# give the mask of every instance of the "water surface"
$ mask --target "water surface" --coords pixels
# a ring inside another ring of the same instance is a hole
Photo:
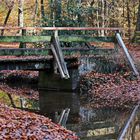
[[[66,92],[55,92],[43,90],[39,91],[39,100],[33,100],[22,97],[15,95],[10,95],[6,93],[2,92],[0,92],[0,102],[3,102],[10,106],[23,109],[23,110],[32,111],[46,116],[51,118],[54,122],[59,121],[57,120],[62,111],[67,108],[70,108],[70,112],[67,123],[66,127],[71,130],[76,132],[77,135],[83,140],[117,140],[123,129],[132,112],[133,108],[129,109],[125,109],[125,110],[105,108],[101,109],[90,109],[85,107],[80,104],[78,93]],[[140,138],[140,113],[139,108],[132,122],[129,127],[127,132],[124,138],[124,140],[139,140]]]

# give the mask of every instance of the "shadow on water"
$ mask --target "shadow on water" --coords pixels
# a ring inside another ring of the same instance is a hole
[[[39,101],[37,100],[33,100],[25,98],[15,95],[10,95],[3,92],[0,92],[0,102],[3,102],[10,106],[18,108],[29,111],[33,111],[51,118],[53,121],[57,121],[56,118],[56,112],[58,116],[61,114],[62,110],[66,108],[70,108],[70,112],[67,123],[66,127],[71,130],[76,132],[79,137],[83,140],[104,140],[117,139],[120,134],[122,131],[127,121],[131,114],[132,110],[133,109],[123,111],[117,110],[113,110],[108,108],[102,109],[92,109],[86,108],[80,105],[80,103],[79,98],[77,93],[65,92],[51,92],[43,90],[39,91]],[[140,138],[140,113],[139,108],[138,110],[128,128],[128,129],[123,139],[126,140],[139,140]]]

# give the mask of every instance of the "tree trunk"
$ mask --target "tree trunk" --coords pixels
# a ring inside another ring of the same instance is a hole
[[[16,106],[12,97],[11,94],[7,93],[8,96],[11,102],[12,107],[14,107],[15,109]]]
[[[7,23],[11,13],[12,9],[9,9],[6,17],[4,22],[3,26],[6,26]],[[5,35],[4,34],[4,30],[5,29],[1,30],[1,36]]]
[[[140,31],[140,0],[139,0],[139,4],[137,17],[136,30],[136,31]]]
[[[24,0],[19,0],[18,3],[18,26],[20,27],[24,27],[24,16],[23,12]],[[26,35],[26,31],[24,30],[20,30],[19,34],[20,32],[20,35],[24,36],[22,35]],[[18,47],[22,48],[26,48],[26,44],[24,43],[20,43],[20,46]]]
[[[50,0],[50,5],[51,13],[50,14],[51,26],[55,27],[55,21],[54,8],[55,10],[54,5],[54,0]]]
[[[3,26],[7,26],[6,25],[10,16],[12,10],[14,6],[14,0],[10,0],[12,1],[5,1],[6,5],[8,9],[8,12],[5,19]],[[3,37],[4,33],[4,30],[5,29],[1,30],[1,34]]]
[[[19,4],[18,2],[19,6],[18,11],[18,25],[21,27],[25,26],[24,25],[24,19],[23,10],[24,0],[19,0]],[[21,32],[22,32],[22,31],[21,30]]]
[[[98,5],[98,9],[96,13],[97,26],[99,28],[100,27],[99,14],[99,2],[97,3]],[[98,36],[100,36],[100,30],[96,31],[98,32]]]
[[[125,17],[125,0],[123,0],[123,17]]]
[[[103,0],[101,0],[101,7],[102,11],[101,12],[102,22],[101,25],[102,23],[102,28],[106,27],[105,26],[105,1]],[[104,36],[105,32],[104,34],[104,30],[101,31],[101,36]]]
[[[129,1],[127,1],[127,16],[128,28],[128,32],[129,42],[131,39],[131,23],[130,14]]]
[[[36,0],[35,3],[35,7],[33,19],[34,23],[35,26],[36,23],[36,18],[38,10],[38,0]]]
[[[61,14],[62,10],[61,3],[62,5],[62,0],[55,0],[55,26],[60,26],[61,20]]]
[[[44,4],[44,0],[42,0],[40,1],[41,5],[41,11],[42,23],[44,23],[45,19],[45,15]]]
[[[80,13],[78,12],[77,16],[78,24],[79,28],[81,25],[84,26],[82,25],[83,21],[83,20]],[[78,0],[77,4],[77,8],[80,9],[82,3],[81,0]]]
[[[92,1],[90,4],[91,8],[94,4],[96,2],[93,0]]]

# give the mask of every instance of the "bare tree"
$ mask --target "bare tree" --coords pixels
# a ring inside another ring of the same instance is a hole
[[[127,16],[128,28],[128,35],[130,41],[131,39],[131,25],[130,12],[130,8],[129,7],[130,1],[128,0],[127,3]]]
[[[11,13],[14,6],[14,0],[5,0],[6,5],[8,9],[8,11],[5,19],[4,22],[3,26],[6,26],[7,23]],[[4,33],[4,30],[5,29],[1,30],[1,34],[3,37]]]
[[[24,17],[23,12],[24,0],[18,0],[18,25],[21,27],[25,26],[24,25]],[[22,33],[21,32],[21,34],[22,34]]]
[[[101,0],[101,11],[102,23],[101,24],[103,25],[101,25],[104,29],[105,25],[105,0]],[[104,36],[104,30],[101,31],[101,36]]]
[[[44,23],[45,18],[45,14],[44,5],[44,0],[42,0],[40,1],[41,5],[41,16]]]
[[[33,18],[34,24],[36,23],[36,18],[38,10],[38,0],[35,0],[35,6]]]
[[[24,25],[24,16],[23,12],[24,0],[18,0],[18,25],[21,27],[25,26]],[[20,34],[22,35],[26,35],[26,31],[24,30],[20,30]],[[20,47],[19,45],[20,48],[25,48],[26,47],[25,43],[20,43]]]

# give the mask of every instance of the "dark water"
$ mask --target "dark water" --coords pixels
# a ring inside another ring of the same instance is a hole
[[[89,109],[82,106],[80,104],[79,98],[77,93],[65,92],[53,92],[45,91],[41,90],[43,91],[39,91],[39,101],[35,100],[32,100],[18,96],[14,95],[9,96],[8,94],[1,92],[0,95],[0,102],[3,102],[10,106],[15,106],[15,107],[39,113],[51,118],[54,121],[56,121],[56,113],[59,117],[59,114],[61,114],[62,110],[66,108],[70,108],[70,112],[67,123],[66,127],[71,130],[76,132],[79,137],[83,140],[116,140],[120,136],[125,125],[131,114],[133,109],[120,111],[121,110],[103,109]],[[140,140],[140,113],[139,108],[135,116],[129,126],[127,132],[124,137],[123,139],[126,140]]]

